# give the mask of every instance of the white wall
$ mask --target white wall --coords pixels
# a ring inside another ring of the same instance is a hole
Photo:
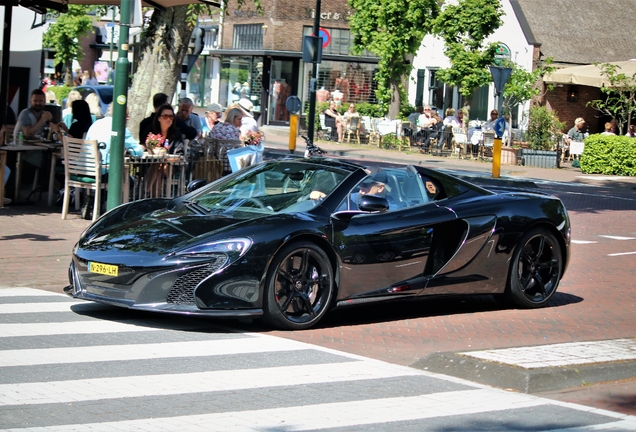
[[[491,42],[502,42],[510,48],[512,61],[527,70],[531,70],[532,66],[533,46],[529,45],[518,22],[509,0],[501,0],[504,12],[502,19],[503,25],[492,34],[486,41]],[[428,70],[433,69],[449,68],[450,64],[444,53],[444,44],[441,39],[428,35],[424,39],[420,48],[413,62],[413,70],[410,76],[408,92],[410,104],[415,104],[417,69],[426,69],[426,78],[423,97],[425,104],[429,99],[428,83],[430,75]],[[488,110],[495,108],[495,94],[494,85],[491,85]]]
[[[44,32],[44,25],[35,29],[31,29],[35,13],[23,7],[13,7],[11,33],[10,56],[9,63],[11,67],[24,67],[30,69],[29,84],[29,88],[22,88],[19,90],[29,93],[34,89],[39,87],[40,79],[40,72],[42,57],[42,36]],[[17,104],[18,95],[17,93],[11,106],[18,115]],[[5,7],[0,7],[0,15],[3,23],[4,21]],[[0,31],[0,52],[2,49],[4,40],[4,35]],[[40,22],[40,15],[37,15],[37,22]]]

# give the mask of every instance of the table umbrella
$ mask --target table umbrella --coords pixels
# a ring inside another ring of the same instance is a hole
[[[563,68],[544,76],[543,81],[547,83],[554,83],[567,84],[582,85],[601,88],[606,87],[610,85],[608,78],[601,74],[601,64],[597,65],[586,65]],[[609,62],[608,63],[620,67],[616,72],[624,74],[628,77],[634,77],[636,74],[636,59],[632,59],[627,61]]]

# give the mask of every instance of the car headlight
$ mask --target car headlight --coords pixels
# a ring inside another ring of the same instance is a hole
[[[170,254],[167,258],[195,259],[218,258],[220,254],[227,256],[229,262],[234,262],[245,254],[249,249],[253,243],[251,239],[247,238],[234,238],[193,246]]]

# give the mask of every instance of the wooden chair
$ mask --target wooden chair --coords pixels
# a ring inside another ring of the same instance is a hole
[[[399,151],[411,149],[410,148],[413,143],[414,137],[414,132],[411,125],[410,121],[402,121],[400,128],[401,133],[400,134],[401,138],[400,142]]]
[[[361,120],[359,116],[352,116],[347,118],[346,128],[345,132],[347,139],[347,143],[350,143],[351,134],[354,134],[357,139],[357,143],[361,145],[360,138],[360,120]]]
[[[5,130],[3,140],[2,140],[4,145],[8,145],[9,144],[13,141],[13,137],[15,128],[15,125],[5,125]]]
[[[98,218],[100,213],[101,193],[102,189],[107,190],[107,183],[102,182],[102,174],[101,155],[99,151],[97,140],[86,140],[63,137],[64,168],[65,182],[62,215],[62,219],[66,219],[67,216],[72,186],[76,189],[75,204],[75,209],[79,210],[80,205],[79,190],[83,189],[95,191],[94,197],[93,214],[93,222]]]
[[[381,136],[378,129],[378,124],[380,120],[379,118],[372,118],[370,122],[371,128],[370,126],[369,139],[369,144],[374,144],[380,147],[381,143]]]
[[[466,132],[462,128],[454,127],[452,130],[453,135],[451,143],[452,147],[452,151],[451,155],[457,154],[458,158],[466,156],[467,149],[470,149],[470,146]]]
[[[318,132],[319,138],[324,139],[329,141],[332,140],[332,127],[326,125],[326,116],[324,113],[320,113],[319,116],[320,125],[320,129]]]
[[[488,157],[492,157],[494,144],[495,135],[495,131],[489,130],[491,131],[483,131],[483,142],[480,148],[480,158]]]

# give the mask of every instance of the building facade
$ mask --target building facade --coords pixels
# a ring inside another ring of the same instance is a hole
[[[187,93],[202,107],[214,102],[226,106],[244,96],[251,100],[262,124],[282,125],[289,124],[289,114],[284,103],[290,95],[298,96],[303,102],[303,107],[307,106],[313,64],[303,62],[303,36],[312,35],[316,3],[312,0],[262,0],[263,13],[259,14],[254,5],[246,4],[239,9],[236,2],[232,0],[227,4],[227,14],[215,18],[201,19],[199,25],[206,31],[204,51],[190,71]],[[351,54],[352,38],[347,19],[353,12],[349,7],[346,0],[327,0],[322,2],[320,17],[320,36],[323,40],[322,61],[319,65],[316,86],[318,102],[334,99],[340,103],[376,102],[375,95],[374,78],[377,68],[377,58],[366,52],[357,56]]]

